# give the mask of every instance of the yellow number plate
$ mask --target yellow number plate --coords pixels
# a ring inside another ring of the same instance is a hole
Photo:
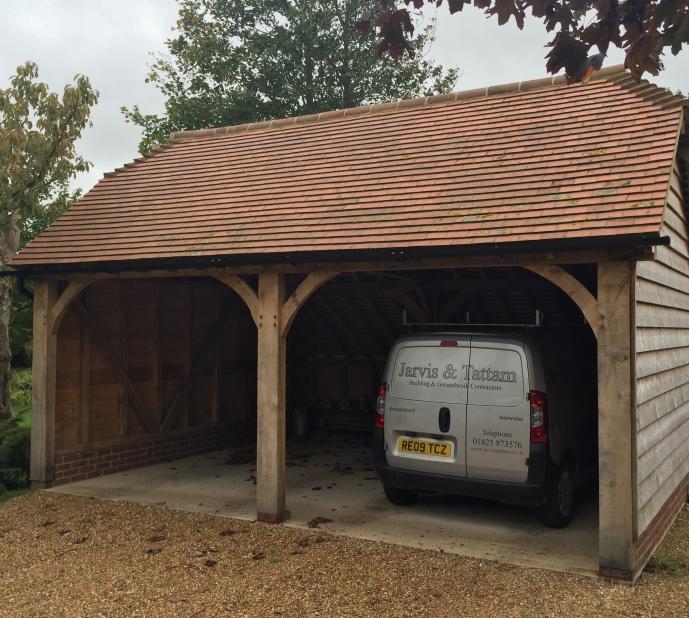
[[[453,446],[451,442],[422,439],[399,437],[397,444],[397,450],[401,453],[420,456],[427,456],[443,458],[452,458]]]

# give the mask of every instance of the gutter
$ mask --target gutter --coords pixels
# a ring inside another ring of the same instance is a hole
[[[46,274],[62,274],[94,272],[112,274],[131,271],[154,270],[172,270],[194,268],[212,268],[238,266],[264,266],[280,264],[358,262],[386,260],[401,263],[418,259],[493,256],[506,256],[529,252],[557,253],[567,251],[602,250],[627,250],[637,251],[658,246],[670,246],[670,237],[653,234],[633,234],[621,236],[591,237],[545,241],[531,241],[438,247],[406,247],[386,249],[359,250],[309,251],[295,252],[214,256],[185,256],[166,258],[84,263],[19,265],[10,271],[0,271],[0,276],[13,276],[19,279]],[[22,282],[23,294],[30,293]]]

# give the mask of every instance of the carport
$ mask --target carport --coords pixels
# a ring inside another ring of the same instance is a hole
[[[286,410],[309,398],[309,378],[331,366],[345,366],[352,378],[344,392],[374,387],[386,344],[406,322],[522,324],[541,311],[559,346],[571,327],[595,337],[598,409],[598,562],[600,575],[634,580],[685,500],[689,470],[689,394],[685,369],[689,362],[689,267],[685,210],[686,175],[685,114],[681,100],[614,67],[587,84],[572,86],[550,79],[236,127],[172,134],[170,143],[108,176],[12,261],[34,287],[34,412],[32,434],[32,481],[39,486],[75,481],[246,442],[256,436],[256,517],[275,524],[286,519]]]

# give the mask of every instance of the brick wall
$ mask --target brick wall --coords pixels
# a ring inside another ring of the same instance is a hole
[[[251,428],[246,425],[227,427],[215,427],[201,431],[195,430],[151,437],[111,446],[60,454],[56,456],[55,469],[55,479],[51,486],[87,479],[157,463],[221,449],[249,442],[253,439]]]

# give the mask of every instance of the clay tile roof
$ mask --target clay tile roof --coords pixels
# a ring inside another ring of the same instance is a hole
[[[449,250],[489,245],[645,234],[658,236],[683,113],[682,99],[647,82],[638,83],[617,66],[600,72],[587,84],[569,85],[555,78],[239,126],[176,133],[153,153],[109,174],[12,261],[18,267],[174,260],[278,260],[290,255],[332,251],[344,257],[367,251],[445,248]]]

